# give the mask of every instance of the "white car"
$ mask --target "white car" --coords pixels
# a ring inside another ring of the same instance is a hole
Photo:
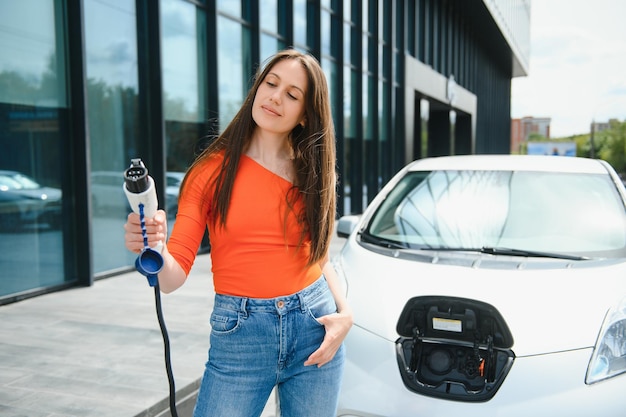
[[[167,206],[166,211],[168,216],[168,220],[174,220],[178,209],[178,200],[181,186],[185,176],[185,172],[176,172],[166,171],[166,186]]]
[[[131,209],[123,190],[123,172],[111,171],[94,171],[91,175],[91,179],[92,199],[94,211],[100,215],[111,214],[119,216],[121,211],[126,215]],[[174,219],[178,208],[178,200],[179,192],[185,173],[181,172],[168,172],[166,174],[166,186],[165,190],[167,202],[166,211],[169,219]]]
[[[355,324],[346,339],[347,362],[341,391],[338,417],[378,417],[443,416],[483,417],[626,416],[626,190],[616,172],[605,161],[561,156],[471,155],[421,159],[406,166],[384,187],[361,216],[345,216],[338,221],[337,233],[348,240],[333,263],[345,282],[348,300],[354,311]]]
[[[0,170],[0,231],[16,231],[27,225],[37,226],[44,224],[53,229],[61,228],[62,218],[62,191],[58,188],[43,186],[30,177],[20,172],[7,170]]]

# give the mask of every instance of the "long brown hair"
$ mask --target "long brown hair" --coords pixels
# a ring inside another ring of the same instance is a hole
[[[302,226],[301,244],[309,233],[311,241],[311,252],[308,264],[319,262],[327,254],[334,227],[336,208],[336,174],[335,170],[336,154],[335,132],[332,117],[328,88],[325,75],[318,62],[313,56],[289,48],[272,56],[256,74],[254,82],[237,114],[222,133],[202,152],[191,166],[189,172],[201,165],[203,161],[219,152],[225,152],[221,168],[213,180],[215,187],[209,209],[214,214],[213,221],[225,226],[232,189],[240,158],[249,145],[254,131],[257,126],[252,117],[252,107],[258,88],[275,64],[286,59],[296,59],[301,63],[307,74],[308,84],[305,96],[305,126],[297,124],[289,136],[290,144],[293,150],[295,174],[292,190],[287,197],[289,207],[293,207],[293,202],[289,200],[298,192],[304,204],[304,212],[296,214]],[[182,185],[184,191],[188,175]]]

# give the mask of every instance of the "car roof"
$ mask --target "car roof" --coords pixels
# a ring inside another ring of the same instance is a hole
[[[184,172],[170,171],[166,171],[166,176],[168,176],[183,179],[186,173]]]
[[[465,155],[432,157],[416,160],[408,165],[407,170],[412,171],[453,170],[478,170],[501,171],[534,171],[580,173],[601,174],[607,174],[607,168],[600,160],[578,157],[535,155],[506,155],[486,154],[484,155]]]

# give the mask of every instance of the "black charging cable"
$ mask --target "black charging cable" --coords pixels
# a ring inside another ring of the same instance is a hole
[[[162,312],[160,290],[158,280],[154,287],[156,312],[164,343],[164,356],[165,364],[169,385],[169,404],[172,417],[178,417],[176,407],[176,401],[175,396],[176,394],[175,383],[171,364],[170,347],[169,337]]]
[[[176,406],[176,394],[175,383],[171,364],[170,343],[167,330],[163,316],[160,289],[158,281],[158,274],[162,269],[164,262],[162,255],[157,251],[150,248],[148,244],[143,203],[138,205],[144,244],[144,248],[137,258],[135,264],[137,270],[143,275],[147,277],[149,285],[154,287],[156,312],[164,344],[164,354],[165,364],[169,385],[169,400],[170,412],[172,417],[178,417]]]

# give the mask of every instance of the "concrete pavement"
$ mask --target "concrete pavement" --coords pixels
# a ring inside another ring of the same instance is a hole
[[[164,362],[164,345],[155,310],[154,290],[138,272],[133,271],[116,276],[99,280],[91,287],[76,288],[45,295],[0,307],[0,415],[7,417],[169,417],[169,387]],[[161,296],[163,313],[170,340],[172,368],[176,385],[179,417],[190,417],[208,353],[210,325],[209,320],[213,302],[213,293],[210,254],[198,255],[186,284],[173,293]],[[262,417],[276,416],[274,395],[272,395]],[[342,245],[342,239],[334,238],[331,252],[336,253]]]

